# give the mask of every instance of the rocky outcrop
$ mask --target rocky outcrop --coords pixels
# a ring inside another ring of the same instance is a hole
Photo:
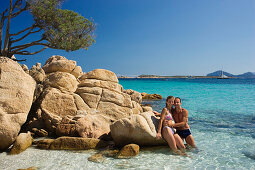
[[[82,75],[82,70],[80,66],[76,66],[76,61],[69,60],[62,56],[54,55],[56,56],[53,56],[48,59],[43,67],[43,69],[48,75],[48,73],[57,72],[64,72],[69,73],[75,76],[76,78]]]
[[[167,143],[162,139],[157,140],[156,137],[157,129],[159,120],[154,116],[153,112],[145,112],[138,115],[133,115],[129,117],[120,119],[115,122],[110,126],[111,132],[112,137],[116,145],[121,146],[132,143],[138,144],[140,146],[144,146],[163,145]]]
[[[16,62],[12,60],[5,57],[0,57],[0,104],[0,140],[1,138],[0,146],[0,150],[8,148],[15,140],[19,132],[21,127],[25,122],[30,109],[32,104],[35,87],[36,83],[32,77],[23,71],[22,67]]]
[[[138,92],[131,89],[126,89],[128,90],[124,90],[123,92],[129,94],[131,96],[131,100],[137,102],[137,103],[141,103],[142,101],[142,97],[141,93]]]
[[[112,82],[117,83],[119,82],[117,76],[116,77],[115,73],[112,72],[104,69],[96,69],[92,71],[87,73],[88,74],[82,75],[84,76],[80,79],[94,79],[99,80],[108,81]]]
[[[29,147],[32,145],[33,139],[30,132],[26,133],[20,133],[17,138],[13,145],[13,147],[11,149],[10,154],[18,154],[24,151]]]
[[[43,120],[46,128],[49,132],[57,134],[59,136],[65,135],[70,136],[75,136],[79,135],[83,137],[90,137],[99,138],[108,134],[109,134],[110,130],[109,126],[112,122],[121,118],[129,116],[133,114],[133,109],[136,108],[140,114],[142,110],[139,106],[134,104],[129,94],[123,92],[123,87],[118,82],[117,76],[113,72],[102,69],[97,69],[84,74],[78,74],[83,76],[77,76],[74,72],[77,67],[75,62],[67,59],[61,56],[53,56],[47,60],[47,61],[43,68],[46,74],[43,84],[43,91],[38,99],[37,105],[40,107],[34,110],[41,110],[41,119],[36,118],[35,121]],[[71,120],[78,115],[83,115],[83,117],[79,117],[79,119]],[[69,121],[65,118],[69,115]],[[30,125],[34,124],[30,121]]]
[[[141,106],[142,96],[140,93],[130,89],[126,90],[119,84],[117,76],[112,71],[101,69],[96,69],[87,73],[83,73],[81,67],[77,66],[75,61],[69,60],[62,56],[51,56],[46,62],[42,68],[40,63],[38,63],[29,70],[25,65],[23,69],[29,74],[25,74],[19,65],[21,71],[33,81],[32,85],[34,85],[32,89],[36,89],[34,94],[33,103],[26,125],[23,129],[33,132],[33,135],[38,136],[56,135],[59,136],[81,136],[87,138],[111,139],[110,132],[110,125],[115,121],[135,114],[138,115],[145,111]],[[24,117],[23,124],[27,117],[27,113]],[[19,87],[27,87],[23,85],[19,85]],[[8,122],[7,118],[5,117],[5,122]],[[35,88],[35,81],[37,81],[36,88]],[[18,134],[19,129],[14,133]],[[22,108],[24,105],[23,100],[22,102]],[[31,105],[30,105],[27,110],[28,111]],[[15,94],[19,96],[19,93]],[[11,140],[13,143],[14,139]]]
[[[36,65],[33,65],[31,69],[29,71],[29,75],[31,75],[37,83],[40,83],[44,81],[45,77],[46,76],[44,71],[41,67],[41,64],[40,63],[36,63]]]
[[[139,145],[135,144],[130,144],[126,145],[121,149],[117,155],[117,158],[129,158],[135,156],[139,154]]]
[[[158,94],[148,94],[143,92],[142,94],[141,92],[142,98],[142,99],[153,100],[158,100],[162,99],[162,96]]]
[[[79,150],[96,149],[103,148],[107,146],[108,144],[107,142],[97,139],[93,138],[89,138],[73,137],[60,137],[56,139],[47,139],[39,141],[36,143],[38,147],[43,149],[58,150]]]

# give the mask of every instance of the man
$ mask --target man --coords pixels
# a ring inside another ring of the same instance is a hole
[[[188,124],[188,111],[185,109],[181,107],[181,99],[178,97],[176,97],[174,101],[175,110],[174,108],[172,113],[174,118],[175,124],[168,124],[167,120],[165,123],[166,124],[171,127],[176,128],[177,131],[176,131],[179,136],[183,139],[185,139],[186,143],[191,146],[196,148],[193,136],[191,135],[190,128]]]

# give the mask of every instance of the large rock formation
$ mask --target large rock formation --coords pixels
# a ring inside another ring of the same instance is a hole
[[[153,112],[145,112],[138,115],[133,115],[129,117],[118,120],[115,122],[110,126],[111,132],[111,134],[116,145],[121,146],[128,144],[134,143],[139,145],[142,146],[163,145],[167,143],[162,139],[156,139],[157,129],[159,120],[154,116]]]
[[[0,57],[0,140],[1,138],[0,146],[0,150],[8,148],[15,140],[19,132],[21,127],[25,122],[30,109],[32,104],[35,87],[36,83],[32,77],[23,71],[22,67],[16,62],[12,60],[5,57]]]
[[[40,83],[43,85],[43,90],[34,106],[35,106],[33,110],[36,113],[30,113],[36,115],[29,122],[27,127],[40,129],[45,128],[51,133],[56,134],[59,136],[77,136],[97,138],[102,138],[107,136],[110,131],[110,125],[116,120],[127,117],[134,114],[139,114],[143,112],[143,108],[139,105],[142,100],[141,93],[131,90],[124,91],[122,86],[118,82],[117,76],[112,71],[101,69],[96,69],[87,73],[83,73],[80,67],[76,65],[75,61],[68,60],[61,56],[53,56],[47,60],[43,68],[46,74],[44,81]],[[41,126],[42,121],[45,127]],[[37,122],[38,127],[31,125],[36,125]]]

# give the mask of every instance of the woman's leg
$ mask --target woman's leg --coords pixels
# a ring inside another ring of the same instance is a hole
[[[183,152],[185,152],[185,146],[183,142],[183,141],[178,134],[174,134],[174,136],[176,143],[177,147]]]
[[[163,137],[167,142],[170,148],[175,152],[177,152],[177,148],[175,139],[170,128],[164,127],[163,130]]]

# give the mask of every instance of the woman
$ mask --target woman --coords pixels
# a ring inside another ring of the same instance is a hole
[[[163,138],[166,140],[169,146],[173,151],[173,152],[178,153],[177,147],[183,152],[185,152],[185,147],[183,143],[183,141],[178,134],[175,133],[175,129],[172,128],[168,126],[165,126],[165,124],[169,124],[170,125],[174,123],[174,122],[171,112],[172,114],[172,107],[174,103],[175,98],[172,96],[168,96],[166,100],[166,107],[162,109],[162,111],[160,117],[160,121],[158,127],[158,132],[156,136],[157,140],[158,139],[162,138],[161,134],[161,130],[162,132]],[[162,127],[164,121],[168,121],[168,123],[164,123],[163,130]]]

